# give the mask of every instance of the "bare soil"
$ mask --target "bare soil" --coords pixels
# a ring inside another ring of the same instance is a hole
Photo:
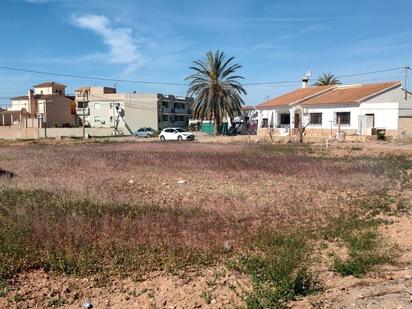
[[[64,167],[72,171],[71,180],[67,183],[66,174],[59,170],[62,163],[58,156],[64,151],[45,148],[44,153],[51,151],[57,156],[48,162],[35,161],[35,169],[30,170],[31,161],[27,160],[36,151],[20,152],[27,144],[21,143],[10,150],[0,149],[4,167],[26,176],[25,180],[14,183],[17,187],[40,187],[46,185],[59,191],[68,184],[77,189],[80,195],[92,194],[105,185],[107,189],[122,188],[100,198],[109,200],[131,198],[172,203],[165,191],[170,190],[175,192],[172,200],[178,200],[183,206],[189,205],[195,200],[209,209],[221,211],[216,205],[223,198],[233,214],[248,212],[249,207],[259,206],[266,211],[265,202],[280,193],[292,189],[277,179],[267,179],[254,170],[227,171],[228,176],[215,177],[219,167],[215,170],[207,166],[198,166],[199,170],[208,169],[204,176],[218,181],[205,183],[194,173],[199,171],[193,168],[191,175],[177,170],[154,174],[144,165],[129,171],[125,166],[113,164],[108,169],[106,164],[117,159],[116,153],[120,152],[131,159],[140,159],[130,154],[136,149],[133,145],[120,144],[115,151],[96,144],[95,151],[108,156],[92,162],[94,168],[99,169],[107,182],[92,184],[83,169],[91,163],[80,160],[74,164],[77,155],[81,158],[84,148],[78,148]],[[222,264],[216,266],[174,274],[163,272],[151,272],[142,276],[125,278],[96,276],[83,278],[35,270],[16,275],[9,283],[8,293],[0,299],[0,308],[44,308],[49,307],[78,308],[88,300],[97,308],[244,308],[244,296],[251,288],[250,277],[228,269]],[[323,291],[287,304],[292,308],[412,308],[412,214],[398,217],[387,217],[393,223],[381,226],[381,231],[391,244],[397,244],[401,253],[396,265],[385,265],[376,267],[363,278],[343,277],[331,271],[326,267],[320,270],[319,276]],[[393,154],[412,155],[412,146],[381,143],[371,143],[359,144],[345,143],[333,145],[330,150],[334,156],[355,156]],[[304,185],[315,185],[319,187],[317,211],[322,212],[322,202],[333,200],[333,181],[328,182],[328,191],[322,192],[322,174],[301,180],[299,175],[291,176],[282,175],[283,178]],[[157,153],[150,154],[151,168],[161,166],[162,162],[158,162]],[[299,216],[311,216],[309,211],[295,209]],[[304,201],[310,196],[300,191],[296,197]],[[402,192],[403,197],[411,204],[411,192]],[[185,179],[190,185],[180,186],[176,183],[180,179]],[[340,192],[340,197],[350,196],[351,187],[345,192]],[[40,178],[44,181],[41,185],[33,185],[33,180]],[[294,220],[294,214],[287,212],[288,222]],[[138,179],[139,173],[145,175],[145,183]],[[189,146],[192,152],[201,153],[195,146]],[[231,178],[236,177],[240,172],[242,177],[231,183]],[[277,210],[276,217],[283,217],[282,210]],[[16,168],[13,157],[21,160]],[[159,185],[166,188],[162,192],[158,192]],[[45,170],[46,165],[50,167],[53,173]],[[228,151],[238,151],[229,145]],[[139,155],[149,155],[144,151]],[[171,153],[176,146],[172,145]]]

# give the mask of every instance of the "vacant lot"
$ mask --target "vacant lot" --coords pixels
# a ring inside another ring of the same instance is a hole
[[[252,308],[280,308],[290,301],[305,295],[321,292],[323,288],[318,269],[326,268],[341,276],[361,277],[376,265],[396,262],[399,251],[378,232],[389,216],[399,216],[407,211],[408,205],[403,194],[410,189],[407,169],[411,166],[406,156],[365,154],[357,149],[340,150],[338,156],[312,146],[241,144],[233,145],[178,143],[98,143],[55,145],[39,144],[0,145],[0,169],[11,172],[0,177],[0,306],[43,307],[71,306],[76,309],[87,297],[100,307],[191,308],[195,307]]]

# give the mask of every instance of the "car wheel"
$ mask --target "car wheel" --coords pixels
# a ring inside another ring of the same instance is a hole
[[[177,140],[179,141],[183,141],[183,140],[182,136],[178,136]]]
[[[160,139],[161,141],[165,141],[165,137],[164,136],[160,136]]]

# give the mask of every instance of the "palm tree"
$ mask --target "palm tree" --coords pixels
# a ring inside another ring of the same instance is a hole
[[[193,111],[193,117],[202,120],[206,118],[213,119],[215,128],[215,134],[220,134],[220,128],[222,120],[225,116],[232,117],[240,115],[241,111],[241,107],[244,103],[241,95],[247,93],[238,80],[244,77],[233,74],[242,66],[232,63],[233,57],[226,59],[224,53],[218,50],[213,55],[212,51],[207,52],[205,59],[194,61],[195,66],[189,67],[196,72],[185,79],[191,80],[189,85],[188,96],[194,96]]]
[[[337,79],[335,75],[331,73],[322,73],[318,78],[316,82],[315,84],[314,82],[314,86],[319,86],[334,85],[338,85],[342,83]]]

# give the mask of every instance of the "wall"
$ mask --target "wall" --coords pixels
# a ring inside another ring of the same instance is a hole
[[[402,136],[412,136],[412,113],[409,117],[405,116],[399,118],[399,135]]]
[[[338,125],[334,122],[336,121],[335,116],[336,112],[350,112],[350,125],[345,125],[341,124],[340,126],[341,130],[358,130],[358,121],[360,112],[358,105],[349,105],[345,106],[337,105],[327,105],[329,106],[307,107],[308,116],[304,118],[304,123],[307,123],[308,119],[310,113],[322,113],[322,125],[317,125],[309,124],[306,129],[326,129],[330,131],[330,129],[334,130],[338,129]]]
[[[17,126],[0,126],[0,139],[12,139],[10,140],[17,139],[37,139],[39,130],[36,128],[24,128],[19,125]]]
[[[121,108],[124,109],[125,113],[124,117],[127,123],[133,131],[145,126],[151,127],[156,130],[158,129],[157,102],[157,94],[147,94],[141,93],[137,94],[129,93],[116,93],[94,94],[93,93],[89,95],[89,107],[90,115],[85,117],[89,119],[89,123],[91,127],[100,128],[114,128],[116,115],[113,110],[113,103],[120,104]],[[128,133],[123,120],[120,120],[118,127],[121,130],[125,133]],[[82,98],[75,97],[77,101],[82,101]],[[98,117],[99,121],[95,121],[96,117]]]
[[[155,130],[159,130],[158,123],[158,103],[157,94],[144,94],[124,94],[125,102],[125,119],[130,128],[134,131],[142,127],[150,127]]]
[[[57,125],[62,125],[66,124],[73,125],[75,124],[75,116],[71,112],[71,106],[72,100],[62,95],[56,95],[47,100],[46,105],[47,127],[53,127]],[[39,105],[41,101],[45,101],[43,100],[39,100]]]
[[[384,128],[390,130],[398,130],[398,113],[399,111],[397,102],[389,103],[380,103],[366,102],[360,104],[360,115],[370,114],[374,114],[374,128]]]
[[[46,128],[46,130],[45,131],[44,128],[39,130],[40,134],[40,138],[44,138],[46,133],[47,138],[70,137],[76,137],[81,138],[83,135],[83,128]],[[85,128],[85,133],[92,137],[96,137],[111,136],[114,129],[110,128]]]
[[[13,100],[12,99],[10,108],[8,108],[8,110],[15,111],[20,111],[22,109],[26,109],[28,112],[28,100]]]

